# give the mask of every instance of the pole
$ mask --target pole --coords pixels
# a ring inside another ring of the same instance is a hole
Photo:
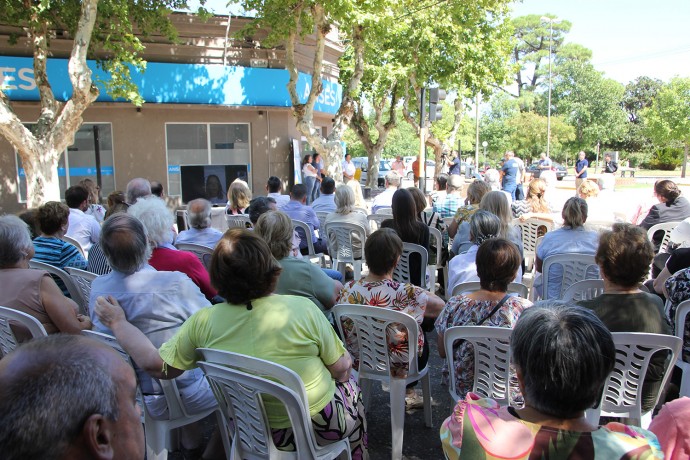
[[[596,175],[598,172],[599,165],[600,147],[600,143],[598,140],[597,144],[596,153],[595,173]]]
[[[93,128],[94,152],[95,154],[96,176],[97,180],[96,182],[98,187],[102,188],[101,163],[100,146],[100,142],[99,129],[98,125],[94,125]]]
[[[423,193],[425,192],[425,183],[426,141],[426,135],[427,131],[426,122],[425,98],[426,88],[421,88],[420,107],[420,146],[418,158],[418,169],[417,174],[419,178],[419,182],[418,186]]]
[[[550,19],[550,30],[549,53],[549,80],[548,97],[547,130],[547,158],[550,158],[550,148],[551,126],[551,104],[552,82],[552,52],[553,30],[553,19]]]
[[[480,171],[479,166],[479,130],[480,124],[479,115],[480,93],[478,93],[476,97],[475,103],[476,107],[476,127],[475,132],[476,130],[475,151],[475,168],[478,173]]]

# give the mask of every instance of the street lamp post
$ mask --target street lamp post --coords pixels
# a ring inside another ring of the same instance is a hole
[[[487,161],[487,156],[486,152],[488,144],[488,142],[487,141],[483,141],[482,144],[484,152],[484,161],[485,165]]]
[[[559,19],[542,16],[541,19],[542,22],[548,22],[550,27],[549,54],[549,74],[548,97],[547,120],[547,157],[550,157],[550,148],[551,126],[551,104],[552,82],[552,55],[553,33],[553,24],[561,21]]]

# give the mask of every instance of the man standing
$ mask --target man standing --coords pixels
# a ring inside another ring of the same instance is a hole
[[[419,157],[416,157],[412,164],[412,168],[414,181],[414,185],[415,187],[419,186],[419,181],[421,173]]]
[[[576,176],[575,174],[576,180],[576,186],[575,184],[576,195],[578,189],[581,184],[587,177],[588,162],[585,156],[586,156],[584,151],[580,151],[578,157],[579,158],[575,166]]]
[[[300,249],[302,254],[308,254],[307,238],[311,238],[316,253],[322,253],[327,254],[327,243],[316,235],[315,230],[319,230],[320,222],[315,212],[311,207],[306,205],[307,192],[305,184],[295,184],[292,189],[289,202],[281,210],[287,214],[291,219],[301,221],[307,224],[312,235],[305,235],[301,228],[297,228],[296,230],[300,238]]]
[[[464,179],[457,175],[451,175],[448,179],[446,187],[446,196],[444,200],[438,203],[433,205],[433,211],[439,214],[441,218],[453,217],[458,209],[463,203],[463,199],[461,194],[464,182]]]
[[[547,157],[546,153],[541,153],[540,155],[540,159],[538,163],[538,169],[540,170],[544,170],[551,169],[552,165],[551,159]]]
[[[504,157],[505,161],[501,169],[501,180],[502,190],[511,195],[511,200],[515,201],[516,197],[515,193],[517,187],[518,177],[520,173],[518,162],[514,159],[514,152],[510,151],[507,151]]]
[[[343,182],[347,182],[353,179],[355,175],[356,169],[354,164],[352,163],[350,154],[346,154],[345,159],[342,164],[343,174]]]
[[[605,160],[604,173],[615,174],[618,168],[618,166],[617,162],[613,161],[611,157],[610,153],[606,153],[605,156]]]
[[[399,174],[401,177],[405,177],[405,166],[402,155],[401,157],[399,154],[396,158],[396,161],[392,162],[391,165],[392,170]]]
[[[77,185],[71,187],[66,190],[65,195],[66,204],[70,208],[69,221],[69,225],[65,235],[77,240],[87,255],[93,243],[98,242],[100,235],[100,226],[93,216],[84,213],[88,207],[88,191],[82,186]]]
[[[447,161],[449,169],[448,175],[460,175],[460,159],[457,151],[453,150],[450,156]]]
[[[312,202],[311,206],[315,212],[335,212],[336,206],[334,200],[335,182],[331,177],[326,177],[322,180],[320,189],[321,195]]]

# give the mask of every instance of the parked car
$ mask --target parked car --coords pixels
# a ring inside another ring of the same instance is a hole
[[[552,162],[551,170],[556,173],[557,180],[562,180],[567,174],[567,169],[562,165],[556,162]],[[532,178],[539,178],[541,174],[542,170],[538,166],[538,162],[534,162],[527,168],[527,172],[532,174]]]
[[[368,157],[356,157],[351,159],[356,168],[361,169],[360,184],[366,185],[367,181],[368,163]],[[385,177],[388,172],[392,169],[389,161],[385,160],[380,160],[379,167],[377,185],[380,188],[385,186]]]
[[[403,161],[405,162],[406,168],[406,176],[408,180],[414,180],[414,174],[412,170],[412,164],[417,157],[415,156],[407,156],[409,157],[404,157]],[[426,178],[433,178],[435,173],[435,167],[436,163],[432,160],[426,159]]]

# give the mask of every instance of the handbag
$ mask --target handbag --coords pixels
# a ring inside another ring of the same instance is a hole
[[[480,326],[481,325],[487,320],[495,314],[498,310],[507,300],[510,296],[509,294],[506,294],[496,305],[491,311],[488,315],[483,318],[477,323],[476,322],[476,326]]]

